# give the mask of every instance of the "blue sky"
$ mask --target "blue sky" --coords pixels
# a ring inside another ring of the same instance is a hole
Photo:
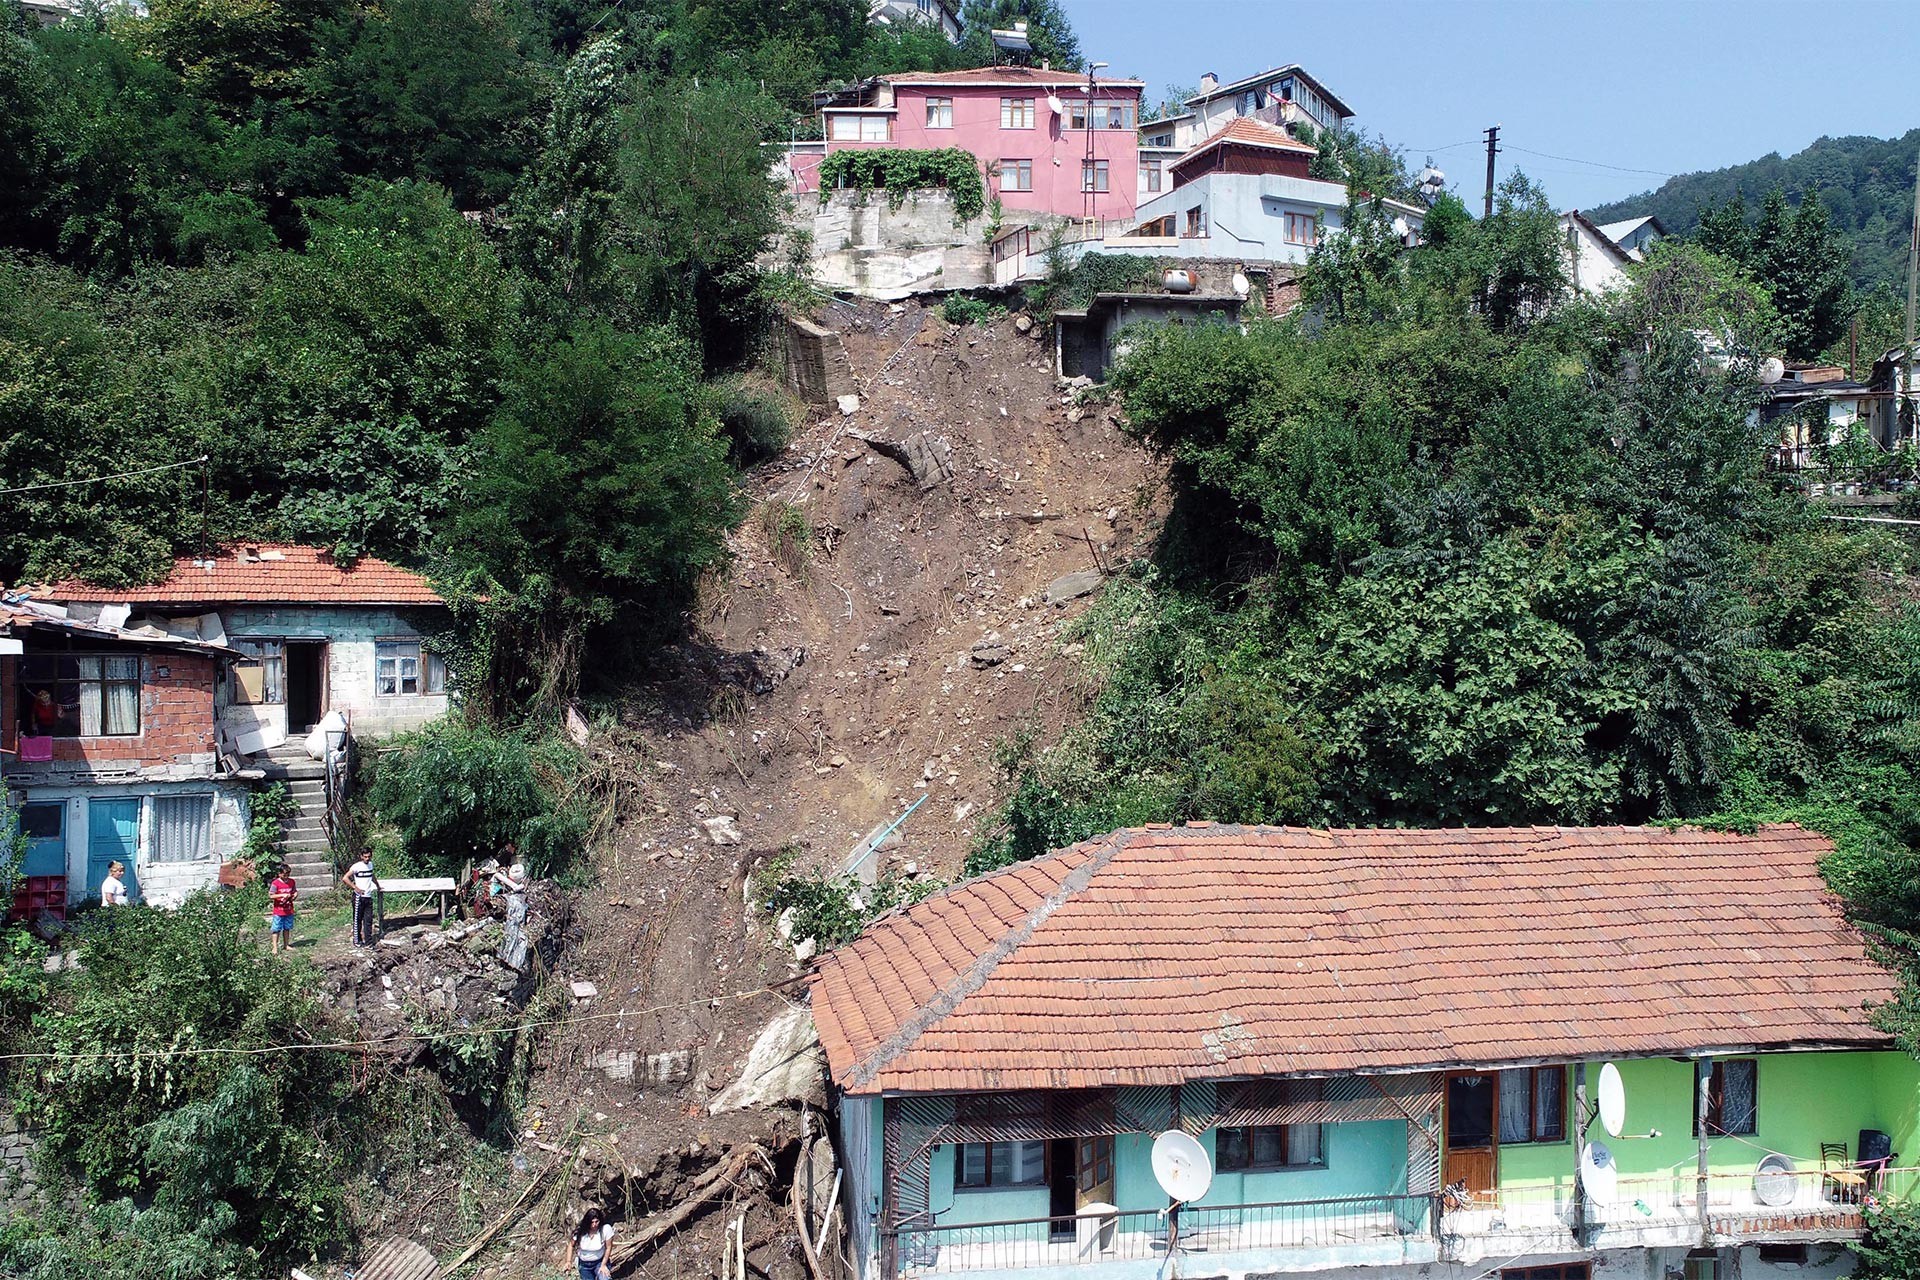
[[[1087,57],[1145,81],[1150,102],[1169,84],[1191,85],[1208,69],[1227,80],[1297,61],[1353,107],[1359,126],[1403,146],[1416,169],[1430,147],[1452,186],[1476,208],[1484,177],[1483,128],[1502,125],[1501,175],[1517,165],[1544,185],[1558,208],[1591,206],[1658,186],[1667,174],[1715,168],[1777,152],[1790,155],[1822,135],[1897,136],[1920,123],[1920,4],[1910,0],[1410,0],[1064,0]]]

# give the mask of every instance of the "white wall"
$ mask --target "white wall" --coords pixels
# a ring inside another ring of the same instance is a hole
[[[159,906],[176,906],[194,891],[216,884],[220,864],[241,849],[250,818],[249,794],[245,785],[207,780],[183,783],[133,783],[122,786],[103,785],[31,786],[15,793],[15,803],[60,803],[63,807],[68,901],[75,902],[98,894],[100,885],[89,875],[90,801],[131,799],[141,801],[134,871],[140,901]],[[154,846],[155,797],[204,795],[212,809],[210,846],[206,856],[193,862],[152,862]]]
[[[1629,278],[1615,256],[1609,252],[1586,226],[1577,220],[1563,217],[1561,221],[1561,240],[1573,283],[1581,296],[1595,296],[1623,288],[1629,283]],[[1568,227],[1571,227],[1577,249],[1567,249]]]
[[[1279,175],[1249,175],[1212,173],[1142,204],[1138,216],[1141,222],[1172,214],[1176,236],[1185,231],[1188,211],[1197,206],[1206,210],[1206,238],[1181,238],[1176,258],[1216,258],[1269,261],[1304,264],[1313,247],[1284,242],[1285,212],[1322,217],[1323,234],[1343,227],[1347,196],[1344,184]],[[1102,251],[1116,250],[1118,242],[1108,241]],[[1155,248],[1155,254],[1167,254],[1165,248]]]
[[[419,639],[418,629],[404,618],[411,611],[385,607],[309,606],[231,606],[219,612],[228,638],[273,638],[287,640],[322,640],[328,642],[326,709],[350,711],[356,735],[380,736],[419,727],[445,713],[450,703],[447,694],[381,696],[375,692],[375,645],[385,639]],[[220,702],[222,721],[238,731],[261,724],[287,731],[286,705],[231,705],[231,690],[223,686]]]

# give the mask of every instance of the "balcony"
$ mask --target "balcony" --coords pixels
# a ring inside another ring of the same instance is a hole
[[[1433,1232],[1433,1196],[1356,1197],[1296,1202],[1187,1207],[1180,1210],[1178,1247],[1185,1266],[1232,1271],[1310,1271],[1336,1267],[1435,1262],[1439,1256]],[[897,1250],[898,1274],[919,1276],[1077,1270],[1093,1265],[1115,1280],[1156,1275],[1169,1248],[1169,1217],[1164,1211],[1115,1211],[1092,1206],[1073,1217],[1018,1219],[967,1225],[905,1227],[890,1242]]]

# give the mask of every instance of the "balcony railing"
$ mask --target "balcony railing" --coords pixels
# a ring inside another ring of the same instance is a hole
[[[1076,1216],[1006,1220],[969,1225],[906,1227],[895,1235],[899,1275],[1015,1270],[1049,1266],[1164,1258],[1169,1246],[1169,1216],[1163,1211],[1105,1211],[1093,1206]],[[1408,1240],[1432,1241],[1434,1197],[1421,1195],[1354,1197],[1323,1200],[1183,1208],[1178,1215],[1178,1247],[1183,1254],[1203,1255],[1307,1249],[1376,1248],[1384,1252],[1377,1261],[1421,1260],[1401,1257]]]

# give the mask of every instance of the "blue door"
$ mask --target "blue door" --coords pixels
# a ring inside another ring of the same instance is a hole
[[[123,878],[131,901],[139,901],[135,870],[141,800],[135,799],[94,799],[89,802],[88,860],[86,896],[97,897],[112,861],[119,860],[126,866]]]
[[[64,829],[65,803],[40,802],[24,804],[19,811],[20,828],[27,841],[27,847],[20,874],[31,877],[64,877],[68,874]]]

